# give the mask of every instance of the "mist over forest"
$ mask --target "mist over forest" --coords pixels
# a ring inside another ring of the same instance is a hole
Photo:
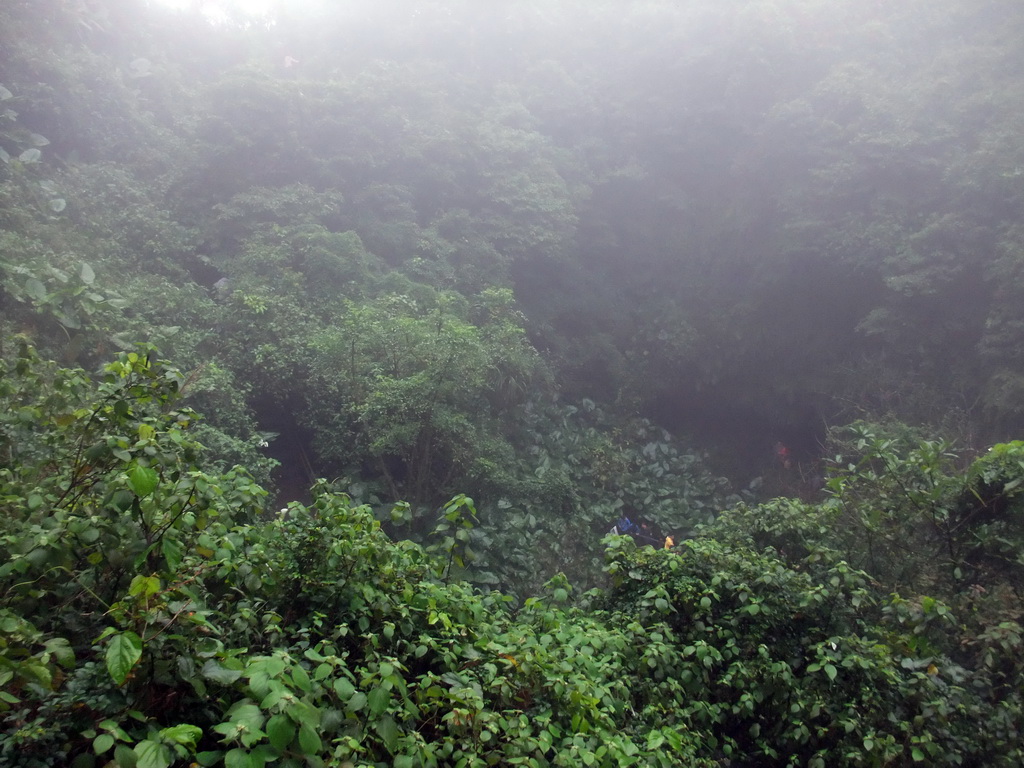
[[[1021,766],[1024,756],[1024,5],[997,0],[280,0],[258,14],[242,4],[145,0],[4,0],[0,15],[0,764],[28,768],[298,767],[671,766]]]

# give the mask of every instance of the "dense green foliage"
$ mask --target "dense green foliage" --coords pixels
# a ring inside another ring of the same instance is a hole
[[[106,765],[166,768],[181,759],[226,766],[301,765],[713,765],[724,756],[741,765],[1019,764],[1024,675],[1019,590],[1024,444],[1002,445],[961,473],[945,473],[934,443],[921,443],[905,458],[863,430],[855,444],[864,457],[832,475],[833,497],[816,507],[782,499],[757,509],[737,507],[678,550],[638,549],[629,537],[607,538],[609,589],[590,593],[575,607],[570,583],[559,575],[521,605],[453,579],[453,567],[464,567],[475,514],[471,499],[458,496],[444,508],[430,551],[385,537],[371,510],[320,486],[310,507],[294,503],[271,519],[260,516],[263,491],[241,469],[216,475],[201,471],[201,448],[189,434],[196,415],[175,405],[182,377],[142,351],[121,354],[95,385],[81,372],[43,363],[25,346],[0,389],[0,499],[4,505],[0,665],[0,756],[11,766]],[[929,585],[957,608],[929,596],[902,597],[881,581],[894,574],[857,570],[849,562],[879,557],[872,540],[848,535],[867,525],[883,538],[901,524],[923,529],[924,544],[944,533],[961,546],[963,570],[939,559]],[[1003,522],[961,516],[970,529],[925,526],[895,500],[936,516],[969,494],[985,509],[1005,505]],[[957,581],[984,576],[991,589],[956,590]],[[907,483],[897,492],[880,477],[879,467]]]
[[[398,0],[280,3],[270,20],[209,20],[144,0],[9,0],[0,12],[0,763],[25,766],[316,765],[1017,765],[1022,763],[1024,574],[1024,374],[1022,87],[1024,8],[998,0],[509,0]],[[677,542],[666,552],[605,534],[624,515]]]
[[[1009,439],[1020,424],[1018,267],[1021,182],[1018,135],[1022,15],[1011,3],[959,1],[888,3],[747,0],[734,6],[713,2],[514,2],[499,15],[463,2],[312,4],[305,13],[282,11],[270,27],[210,26],[197,17],[125,0],[97,9],[49,0],[4,8],[0,188],[6,328],[29,331],[54,357],[96,364],[109,346],[149,338],[189,370],[216,371],[217,389],[240,393],[196,400],[214,424],[246,442],[278,407],[325,434],[323,421],[303,405],[331,401],[308,368],[319,352],[310,339],[366,318],[394,317],[402,295],[422,317],[438,308],[476,327],[486,291],[513,289],[517,311],[506,322],[525,330],[565,396],[627,403],[675,428],[730,447],[751,434],[760,447],[726,468],[750,480],[749,466],[787,429],[806,441],[822,419],[889,416],[942,423],[976,441]],[[318,474],[348,473],[341,436],[321,434],[305,446]],[[508,361],[507,384],[536,386],[536,367],[523,357]],[[84,260],[96,276],[91,290],[74,292],[50,268],[74,275]],[[458,457],[439,445],[433,461],[454,460],[439,473],[462,481]],[[403,494],[437,505],[458,482],[434,493],[414,486]],[[479,379],[478,357],[467,360],[467,384]],[[366,434],[358,442],[383,449],[380,437]],[[743,415],[719,430],[722,412]]]

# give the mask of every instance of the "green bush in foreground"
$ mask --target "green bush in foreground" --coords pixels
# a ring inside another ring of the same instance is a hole
[[[263,492],[241,469],[214,476],[200,470],[201,449],[188,434],[196,414],[173,408],[179,377],[143,352],[120,355],[100,381],[38,361],[27,347],[0,378],[0,548],[0,759],[5,765],[162,768],[177,764],[249,766],[574,766],[831,765],[1016,764],[1020,749],[985,726],[1013,733],[1020,707],[1006,689],[991,684],[1020,646],[1010,632],[988,638],[988,665],[973,671],[941,652],[942,621],[935,600],[922,612],[901,598],[879,594],[865,574],[820,554],[795,564],[745,546],[700,540],[671,551],[637,550],[627,538],[608,539],[611,588],[573,601],[571,584],[559,576],[518,607],[500,593],[485,594],[448,578],[473,502],[460,496],[447,507],[437,552],[386,538],[369,509],[317,488],[312,506],[294,504],[269,521],[262,517]]]

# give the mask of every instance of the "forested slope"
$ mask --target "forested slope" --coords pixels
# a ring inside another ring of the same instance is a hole
[[[270,20],[221,23],[140,0],[13,0],[0,7],[0,419],[2,756],[11,764],[161,766],[202,753],[201,764],[632,765],[1018,764],[1021,709],[1021,450],[1020,435],[1024,304],[1020,299],[1024,10],[998,0],[875,2],[652,0],[283,4]],[[665,553],[604,535],[624,515],[686,543]]]

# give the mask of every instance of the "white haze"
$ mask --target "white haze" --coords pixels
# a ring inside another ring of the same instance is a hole
[[[241,16],[256,19],[268,17],[275,6],[279,4],[276,0],[151,0],[151,2],[178,10],[197,9],[213,23],[222,23],[232,18],[237,18]],[[294,0],[288,4],[295,5]]]

